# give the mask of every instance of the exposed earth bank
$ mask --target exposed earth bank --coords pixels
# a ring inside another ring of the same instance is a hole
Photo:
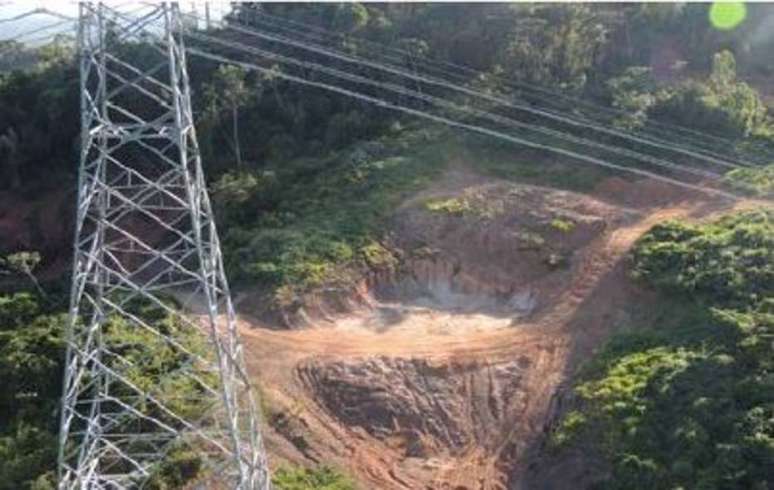
[[[582,488],[590,476],[578,462],[568,461],[562,470],[542,468],[537,457],[546,432],[562,409],[572,373],[615,328],[647,310],[649,294],[628,281],[625,254],[636,239],[656,223],[671,218],[702,218],[733,205],[650,181],[631,183],[613,177],[600,184],[592,196],[484,178],[458,168],[396,210],[383,245],[390,255],[347,289],[322,290],[307,297],[302,307],[288,316],[293,330],[270,328],[258,318],[240,317],[249,367],[260,381],[264,412],[268,420],[267,444],[273,463],[333,464],[352,474],[367,489],[499,489]],[[251,296],[238,298],[238,310],[251,311]]]

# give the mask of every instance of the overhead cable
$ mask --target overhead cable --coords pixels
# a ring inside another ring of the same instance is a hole
[[[635,174],[644,177],[650,178],[704,193],[712,194],[735,200],[740,196],[722,190],[685,182],[648,171],[611,163],[604,160],[559,148],[546,145],[485,128],[455,121],[448,118],[401,106],[370,96],[332,85],[314,81],[281,72],[277,73],[271,69],[252,63],[234,60],[217,54],[208,52],[198,48],[189,47],[185,50],[194,55],[217,62],[239,66],[246,69],[268,74],[297,83],[322,89],[366,101],[381,107],[402,112],[450,126],[460,128],[513,142],[531,148],[558,154],[603,167]]]
[[[529,130],[575,143],[601,149],[624,156],[673,170],[680,171],[709,178],[720,179],[722,175],[711,171],[680,165],[622,148],[597,142],[540,126],[521,122],[486,111],[460,105],[442,98],[429,95],[387,82],[381,82],[311,62],[296,59],[232,41],[228,41],[212,36],[188,33],[193,38],[250,53],[256,55],[328,74],[346,80],[361,84],[373,86],[381,89],[427,102],[445,108],[463,112],[498,123],[522,129]]]
[[[264,17],[263,25],[288,31],[297,36],[321,39],[324,35],[337,38],[350,44],[370,46],[373,54],[373,50],[393,52],[404,58],[421,61],[438,73],[455,78],[459,81],[469,81],[469,79],[444,67],[449,67],[467,73],[469,77],[486,76],[501,82],[505,86],[518,90],[532,90],[541,93],[544,102],[554,106],[557,99],[564,99],[576,106],[580,104],[616,117],[627,115],[626,111],[617,108],[603,106],[586,99],[572,96],[540,86],[490,73],[485,74],[466,66],[446,61],[441,61],[402,49],[377,43],[349,34],[338,33],[313,25],[270,14],[261,9],[250,18],[250,22],[260,22]],[[710,152],[718,151],[718,143],[725,152],[734,145],[734,140],[698,131],[689,128],[652,119],[644,121],[645,131],[648,127],[664,129],[652,131],[660,136],[646,135],[644,130],[628,130],[630,134],[650,137],[654,139],[676,136],[680,136],[682,145],[687,136],[675,134],[680,133],[691,134],[690,138],[702,138],[705,142],[692,141],[699,145],[712,144],[713,150],[702,147],[694,147],[698,151]],[[401,63],[401,59],[396,60],[394,56],[382,55],[394,63]],[[748,155],[746,158],[763,163],[758,158]],[[756,146],[771,154],[771,149],[765,149],[756,144]],[[282,27],[282,23],[299,27]],[[229,22],[235,22],[236,17],[232,17]],[[315,31],[323,34],[314,35]]]

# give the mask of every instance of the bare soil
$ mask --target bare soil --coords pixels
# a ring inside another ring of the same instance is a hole
[[[488,179],[458,168],[396,210],[388,244],[400,259],[400,266],[372,272],[351,289],[349,301],[318,302],[308,307],[304,328],[288,330],[269,329],[258,319],[241,316],[240,327],[247,352],[248,366],[260,384],[268,424],[267,443],[272,463],[332,464],[353,475],[366,489],[487,489],[582,488],[582,468],[567,467],[565,484],[530,481],[527,469],[548,425],[559,412],[568,381],[580,361],[589,356],[635,308],[646,308],[649,296],[626,278],[626,254],[636,239],[655,224],[670,218],[700,219],[738,206],[648,181],[636,183],[610,178],[591,196]],[[465,200],[466,212],[430,212],[425,203],[441,199]],[[556,219],[572,223],[571,230],[557,225]],[[249,308],[251,297],[243,297],[240,304]]]

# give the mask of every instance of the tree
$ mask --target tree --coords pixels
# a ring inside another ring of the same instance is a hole
[[[618,118],[613,123],[626,129],[635,129],[643,126],[647,119],[647,111],[657,102],[655,81],[651,78],[651,71],[649,67],[632,66],[626,69],[622,75],[609,79],[606,84],[611,94],[613,106],[626,112]]]
[[[43,303],[27,291],[7,295],[0,294],[0,377],[4,384],[0,394],[0,490],[49,490],[56,462],[56,437],[65,355],[64,334],[67,322],[66,298],[50,292],[51,300]],[[209,406],[204,388],[185,374],[179,367],[190,361],[189,352],[205,359],[209,355],[205,340],[199,331],[156,305],[144,300],[135,299],[124,304],[131,314],[174,332],[180,345],[172,345],[123,318],[110,316],[101,330],[116,354],[123,358],[119,363],[113,355],[103,360],[111,369],[149,391],[155,390],[161,403],[175,412],[200,419]],[[172,449],[158,467],[151,470],[154,474],[148,488],[157,489],[182,488],[201,471],[200,455],[183,443]],[[196,372],[196,377],[212,387],[217,379],[213,372]],[[160,411],[156,416],[172,427],[178,422]],[[111,389],[116,396],[133,393],[117,385]],[[166,372],[162,387],[158,376]],[[173,307],[171,300],[166,306]],[[135,426],[131,430],[142,430]]]
[[[239,132],[239,108],[247,103],[250,93],[246,84],[246,72],[243,68],[232,65],[221,65],[216,71],[213,77],[213,81],[205,87],[206,97],[209,103],[208,108],[211,117],[218,119],[222,111],[229,110],[231,115],[232,135],[232,144],[238,167],[242,167],[243,163]]]
[[[7,273],[14,273],[23,275],[29,279],[41,296],[45,298],[46,296],[37,279],[33,273],[34,269],[38,266],[41,260],[41,255],[37,252],[22,251],[8,256],[4,258],[0,258],[0,265],[4,270],[0,269],[0,271]]]
[[[342,3],[336,5],[334,16],[334,28],[348,32],[354,32],[363,28],[368,24],[369,16],[368,10],[362,4],[356,3]]]
[[[621,76],[609,80],[607,84],[614,105],[630,112],[635,126],[644,120],[644,113],[651,117],[667,119],[682,125],[736,139],[756,138],[762,140],[774,138],[774,125],[758,92],[746,83],[737,78],[735,58],[730,51],[720,51],[713,56],[712,71],[706,81],[691,80],[675,86],[659,88],[647,75],[647,69],[631,67]]]
[[[272,482],[277,490],[355,490],[355,486],[353,482],[344,475],[333,469],[325,466],[315,468],[280,468],[273,477]]]
[[[599,48],[605,43],[607,32],[604,23],[599,19],[595,10],[583,5],[553,5],[536,7],[529,14],[516,17],[512,30],[500,44],[504,46],[499,57],[499,61],[506,73],[516,78],[535,83],[546,83],[578,89],[585,85],[588,71],[593,67],[599,54]],[[523,6],[515,6],[521,13]]]

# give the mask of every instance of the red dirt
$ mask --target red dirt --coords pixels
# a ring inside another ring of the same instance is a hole
[[[595,215],[605,221],[605,229],[566,246],[577,247],[568,270],[539,277],[524,252],[516,251],[500,269],[510,267],[488,292],[506,288],[507,277],[532,277],[542,303],[532,314],[503,323],[503,314],[433,306],[400,310],[404,316],[386,328],[372,328],[374,311],[400,304],[401,300],[379,298],[373,283],[364,296],[371,305],[300,330],[279,331],[261,327],[260,322],[243,318],[240,325],[250,369],[260,382],[270,420],[267,442],[273,462],[322,463],[343,467],[367,488],[392,489],[526,489],[524,479],[530,448],[538,444],[553,410],[553,399],[581,360],[610,334],[622,309],[644,295],[627,280],[623,258],[635,240],[655,224],[670,218],[700,218],[741,205],[707,200],[651,182],[630,183],[611,178],[594,193],[606,202],[575,194],[543,190],[518,196],[527,202],[514,206],[513,215],[547,206],[551,211]],[[460,224],[452,218],[439,219],[417,210],[417,204],[433,196],[448,197],[482,193],[483,203],[517,185],[488,182],[464,172],[453,172],[432,189],[410,201],[397,213],[396,234],[422,233],[461,269],[479,280],[489,272],[485,263],[501,245],[503,227],[514,226],[509,213],[493,218],[490,225]],[[442,266],[435,274],[447,274]]]

